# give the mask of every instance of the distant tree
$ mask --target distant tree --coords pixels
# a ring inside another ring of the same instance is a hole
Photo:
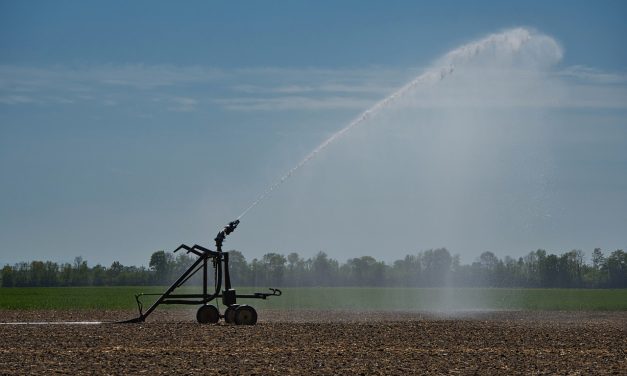
[[[162,250],[161,251],[157,251],[152,254],[150,259],[149,266],[151,269],[155,271],[155,281],[159,284],[166,284],[168,281],[170,276],[170,272],[172,265],[173,257],[171,253],[167,253]]]
[[[14,282],[14,286],[19,287],[27,287],[31,285],[31,280],[29,264],[25,262],[20,262],[14,266],[15,273]]]
[[[4,287],[13,287],[14,285],[14,271],[12,267],[8,265],[5,265],[2,270],[2,281],[1,286]]]
[[[486,251],[488,252],[484,252],[480,255],[478,264],[480,271],[479,270],[480,275],[478,276],[486,286],[495,286],[499,285],[499,266],[501,265],[501,261],[496,256],[493,252]]]
[[[250,285],[251,283],[250,271],[249,266],[244,256],[241,252],[232,249],[229,253],[229,268],[231,280],[234,285]]]
[[[603,254],[602,250],[600,248],[596,248],[593,250],[592,257],[592,265],[595,270],[601,270],[605,263],[605,257]]]
[[[514,259],[508,256],[506,256],[504,260],[499,262],[499,270],[498,282],[492,287],[513,287],[522,286],[522,281],[520,267],[521,263]],[[522,262],[522,258],[518,261]]]
[[[75,257],[73,268],[72,279],[72,286],[84,286],[89,284],[89,271],[87,263],[81,256],[77,256],[79,257]]]
[[[68,263],[63,263],[60,268],[59,279],[59,284],[62,286],[69,286],[72,284],[73,274],[73,270],[72,265]]]
[[[168,282],[175,280],[179,276],[183,274],[196,260],[196,257],[183,253],[179,253],[175,258],[173,253],[168,253],[166,257],[170,260],[167,273],[169,275],[164,279]],[[202,273],[198,273],[194,276],[186,283],[190,285],[195,284],[197,285],[201,283],[202,279]]]
[[[311,261],[311,265],[312,281],[315,286],[333,286],[336,282],[339,269],[339,265],[337,261],[329,258],[325,252],[318,252]]]
[[[390,280],[394,285],[401,286],[414,287],[419,286],[421,275],[421,258],[416,255],[406,255],[403,259],[394,261],[393,265],[390,272],[391,272]]]
[[[287,266],[285,280],[285,285],[290,286],[304,286],[308,285],[311,278],[311,274],[306,261],[297,254],[299,253],[293,252],[287,256]]]
[[[106,274],[107,284],[112,285],[119,285],[119,278],[122,272],[124,267],[123,266],[119,261],[114,261],[106,272]]]
[[[459,254],[455,254],[454,256],[453,254],[451,265],[451,272],[456,273],[458,272],[461,266],[461,259]]]
[[[44,286],[45,274],[45,266],[44,262],[40,261],[31,261],[29,271],[30,273],[29,284],[31,286]]]
[[[498,265],[499,261],[499,260],[495,255],[493,252],[484,252],[481,254],[479,258],[481,266],[487,270],[491,271],[495,271]]]
[[[593,250],[590,264],[585,262],[584,253],[580,250],[573,250],[559,254],[550,254],[546,250],[540,249],[516,260],[508,256],[501,260],[493,252],[484,252],[471,265],[462,265],[458,255],[453,256],[444,248],[429,250],[394,261],[390,266],[369,256],[351,258],[341,265],[322,251],[311,258],[303,259],[294,251],[286,257],[276,252],[266,254],[260,259],[253,259],[249,264],[239,251],[229,251],[230,259],[229,266],[233,285],[274,286],[479,286],[502,287],[586,287],[627,288],[627,254],[622,250],[616,250],[606,257],[599,247]],[[82,257],[76,257],[73,264],[38,261],[24,262],[4,266],[1,271],[0,286],[5,287],[46,286],[133,285],[162,284],[179,275],[196,261],[196,257],[181,253],[176,255],[157,250],[150,258],[150,270],[144,267],[124,266],[117,261],[113,262],[109,268],[99,265],[90,268]],[[201,282],[201,272],[187,282],[192,284]]]
[[[565,253],[560,256],[560,282],[559,287],[582,287],[583,279],[583,252],[580,250],[572,250],[572,251]]]
[[[601,248],[595,248],[592,253],[591,259],[592,263],[587,274],[585,276],[585,280],[586,284],[590,287],[601,287],[607,285],[607,276],[606,259]]]
[[[250,266],[251,280],[252,286],[260,286],[266,284],[266,280],[265,279],[267,274],[265,269],[265,265],[258,259],[255,258],[251,261]]]
[[[606,261],[607,275],[608,283],[608,287],[613,288],[618,288],[627,287],[627,253],[622,250],[616,250],[610,254]]]
[[[421,258],[424,269],[424,274],[423,284],[426,286],[443,286],[447,285],[449,280],[452,262],[452,258],[446,247],[433,250],[428,250],[422,253]]]
[[[385,280],[384,276],[385,272],[385,265],[383,262],[379,262],[371,256],[364,256],[357,258],[349,259],[346,264],[346,269],[349,273],[351,284],[359,286],[382,286]]]
[[[537,252],[531,252],[523,258],[523,262],[521,268],[521,272],[525,287],[540,287],[540,277],[539,272],[540,268],[539,263]]]
[[[542,287],[557,287],[557,283],[559,279],[559,272],[560,274],[559,265],[559,260],[557,256],[553,254],[549,254],[540,261],[540,271],[541,275]]]
[[[99,264],[97,264],[97,265],[93,267],[92,272],[93,276],[92,280],[92,284],[95,286],[103,286],[106,282],[106,268]]]
[[[271,285],[276,286],[282,286],[286,268],[285,264],[287,260],[284,256],[277,253],[268,253],[263,256],[262,261],[266,274],[266,282]]]

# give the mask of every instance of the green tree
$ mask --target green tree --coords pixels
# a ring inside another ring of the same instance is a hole
[[[265,265],[258,259],[254,258],[251,262],[250,266],[251,270],[251,281],[253,286],[260,286],[266,284],[266,276],[267,274],[265,270]]]
[[[110,285],[120,285],[120,276],[124,268],[122,264],[118,261],[114,261],[110,267],[106,272],[107,283]]]
[[[240,285],[251,285],[250,269],[248,264],[244,256],[241,252],[232,249],[229,253],[229,265],[230,277],[232,282],[235,286]]]
[[[167,282],[171,281],[181,275],[196,261],[196,257],[183,253],[179,253],[175,258],[173,254],[168,253],[171,255],[171,262],[169,268]],[[200,285],[202,279],[202,273],[197,273],[187,283]]]
[[[478,262],[480,276],[478,276],[482,282],[489,286],[495,287],[499,285],[500,279],[499,273],[499,269],[501,262],[496,255],[492,252],[487,251],[482,253],[479,258],[479,264]]]
[[[414,255],[406,255],[403,260],[395,260],[390,271],[391,273],[390,280],[397,286],[415,287],[419,286],[421,275],[421,260],[420,256]]]
[[[32,261],[30,264],[30,271],[29,269],[30,276],[29,281],[30,279],[30,286],[44,286],[43,282],[45,278],[45,266],[44,262],[40,261]]]
[[[323,252],[318,252],[311,261],[311,265],[312,281],[315,286],[333,286],[336,282],[339,269],[339,265],[337,261],[329,258],[327,254]]]
[[[87,263],[81,256],[77,256],[74,261],[72,277],[72,286],[84,286],[89,284],[89,269]]]
[[[19,287],[26,287],[31,285],[30,276],[30,271],[29,264],[25,262],[21,262],[16,264],[14,268],[15,271],[14,286]]]
[[[452,262],[452,258],[446,247],[433,250],[428,250],[422,253],[421,258],[424,269],[424,285],[429,286],[445,286],[449,280]]]
[[[287,257],[287,268],[285,280],[285,284],[291,286],[305,286],[307,279],[307,273],[305,260],[300,257],[298,253],[292,251]]]
[[[97,265],[93,267],[92,272],[93,276],[92,283],[95,286],[103,286],[106,282],[106,269],[102,265],[98,264]]]
[[[14,285],[14,271],[12,267],[8,265],[5,265],[2,270],[2,281],[1,286],[4,287],[13,287]]]
[[[582,275],[583,271],[583,252],[580,250],[571,250],[571,251],[563,254],[560,258],[560,278],[561,280],[560,287],[582,287],[583,277]]]
[[[61,286],[70,286],[72,282],[73,270],[72,265],[68,263],[65,263],[61,265],[59,276],[59,282]]]
[[[559,278],[559,260],[557,256],[553,254],[549,254],[540,261],[540,276],[542,283],[542,287],[557,287],[557,283]]]
[[[607,275],[608,283],[608,287],[613,288],[618,288],[627,287],[627,253],[622,250],[616,250],[610,254],[606,261]]]
[[[167,253],[162,250],[153,253],[150,259],[149,266],[155,273],[155,281],[159,284],[166,284],[169,280],[173,257],[171,253]]]
[[[586,282],[592,287],[604,287],[607,283],[607,276],[606,259],[601,249],[599,248],[595,248],[592,253],[592,265],[588,274],[586,277]]]
[[[346,264],[346,270],[348,271],[351,284],[359,286],[382,286],[385,280],[384,276],[385,270],[385,265],[383,262],[379,262],[371,256],[364,256],[357,258],[349,259]]]
[[[266,282],[274,286],[282,286],[285,273],[286,265],[285,267],[286,259],[284,256],[277,253],[268,253],[263,256],[262,261],[266,274]]]

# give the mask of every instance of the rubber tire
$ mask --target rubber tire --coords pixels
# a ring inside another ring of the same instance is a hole
[[[230,306],[225,310],[224,315],[224,319],[226,323],[231,324],[235,324],[235,312],[239,305],[235,304]]]
[[[257,321],[257,314],[256,310],[252,307],[247,305],[241,305],[235,309],[235,325],[255,325]]]
[[[214,324],[218,322],[220,317],[218,309],[212,305],[203,305],[198,309],[196,317],[198,322],[201,324],[206,324],[210,323]]]

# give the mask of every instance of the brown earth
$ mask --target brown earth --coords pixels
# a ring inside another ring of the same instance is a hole
[[[454,315],[402,312],[294,311],[262,311],[257,326],[201,325],[194,322],[194,312],[179,310],[157,310],[144,324],[114,324],[82,325],[78,324],[0,325],[0,374],[222,374],[267,375],[312,374],[316,375],[481,374],[557,374],[588,375],[611,374],[627,375],[627,312],[606,313],[526,312],[473,312]],[[0,322],[118,320],[133,317],[133,312],[115,311],[0,311]]]

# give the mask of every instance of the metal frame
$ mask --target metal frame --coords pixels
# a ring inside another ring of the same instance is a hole
[[[226,236],[235,230],[240,221],[236,220],[230,223],[215,237],[217,252],[196,244],[192,247],[182,244],[173,251],[176,252],[182,249],[199,257],[163,294],[143,293],[135,295],[139,312],[139,317],[121,322],[126,323],[132,323],[143,322],[160,304],[172,304],[205,305],[217,298],[222,298],[224,306],[230,306],[236,304],[237,298],[252,299],[265,299],[270,296],[279,296],[283,293],[278,289],[270,288],[270,293],[237,294],[231,285],[229,270],[229,252],[222,252],[222,244]],[[180,287],[202,269],[203,276],[202,293],[196,294],[173,294],[175,290]],[[208,264],[210,260],[213,264],[214,272],[214,289],[213,293],[208,293]],[[142,296],[161,296],[143,313]],[[225,290],[221,292],[223,278]]]

